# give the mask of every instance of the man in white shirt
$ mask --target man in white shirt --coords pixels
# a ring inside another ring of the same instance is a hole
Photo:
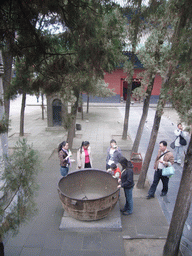
[[[183,130],[182,124],[180,122],[177,126],[177,128],[174,132],[174,133],[176,136],[175,144],[174,155],[174,162],[175,162],[179,164],[181,164],[181,160],[183,151],[183,145],[181,145],[180,141],[180,137],[181,135],[184,139],[186,138],[186,134]]]
[[[148,199],[154,198],[154,195],[158,184],[161,179],[163,186],[160,196],[164,196],[167,194],[168,190],[169,177],[167,176],[162,176],[162,169],[167,166],[170,164],[168,163],[174,164],[174,158],[172,152],[168,151],[167,148],[167,142],[165,141],[161,141],[159,144],[159,149],[158,154],[155,161],[154,168],[155,169],[154,178],[153,182],[148,192],[147,200]]]

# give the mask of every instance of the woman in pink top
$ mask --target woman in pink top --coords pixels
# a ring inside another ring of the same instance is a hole
[[[79,169],[88,168],[92,168],[92,158],[90,144],[88,141],[83,141],[81,147],[78,149],[77,154],[77,168]]]

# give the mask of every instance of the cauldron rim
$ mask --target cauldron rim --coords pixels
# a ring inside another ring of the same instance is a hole
[[[119,188],[118,188],[113,192],[105,196],[99,197],[95,199],[92,199],[84,200],[73,197],[71,197],[63,193],[60,188],[59,185],[62,180],[67,178],[69,175],[73,175],[75,173],[86,171],[92,171],[90,170],[97,171],[105,173],[113,178],[111,174],[105,171],[93,168],[85,168],[83,169],[73,171],[75,172],[70,173],[66,176],[61,178],[58,183],[58,189],[62,195],[63,195],[68,198],[72,200],[81,201],[87,202],[90,201],[94,201],[106,198],[107,197],[111,196],[117,192],[117,191],[121,189]]]

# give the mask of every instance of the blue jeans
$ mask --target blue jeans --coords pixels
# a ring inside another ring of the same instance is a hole
[[[174,159],[177,163],[181,163],[181,161],[183,150],[183,146],[176,146],[174,152],[175,152]]]
[[[154,174],[154,179],[152,184],[148,192],[149,197],[150,196],[154,196],[157,186],[160,180],[161,180],[163,184],[162,193],[163,193],[167,194],[168,190],[168,188],[169,178],[166,176],[162,176],[162,171],[161,169],[157,169]]]
[[[124,208],[124,210],[130,214],[133,212],[133,199],[132,194],[133,188],[130,189],[124,188],[124,190],[126,201]]]
[[[66,176],[67,176],[69,169],[70,168],[61,166],[60,169],[60,171],[61,175],[65,177]]]

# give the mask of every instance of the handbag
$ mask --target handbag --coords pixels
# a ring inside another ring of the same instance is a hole
[[[175,147],[175,139],[170,145],[170,146],[173,150]]]
[[[173,166],[172,165],[167,167],[166,167],[162,169],[162,176],[169,176],[170,177],[174,175],[175,174],[175,170]]]
[[[170,146],[173,150],[175,147],[175,143],[176,139],[180,136],[177,136],[174,141],[170,144]]]
[[[187,141],[180,135],[180,144],[183,146],[187,145]]]

